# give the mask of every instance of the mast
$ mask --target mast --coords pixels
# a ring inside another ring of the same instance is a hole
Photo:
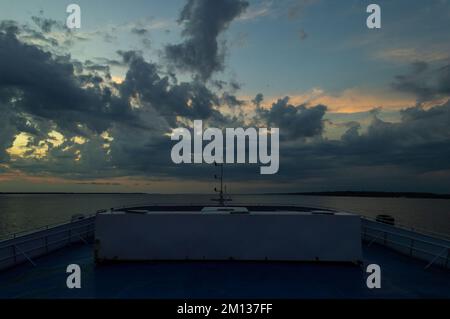
[[[223,173],[223,168],[224,164],[215,162],[214,164],[216,167],[220,167],[220,176],[214,175],[215,180],[216,179],[220,179],[220,189],[217,189],[215,186],[214,191],[219,194],[219,198],[215,198],[211,200],[216,201],[218,202],[220,206],[225,206],[225,202],[227,201],[231,201],[231,199],[229,199],[225,198],[224,188]]]

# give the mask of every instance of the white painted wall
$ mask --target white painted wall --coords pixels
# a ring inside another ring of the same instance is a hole
[[[301,261],[362,261],[360,216],[347,214],[325,215],[316,215],[309,213],[284,212],[268,213],[253,212],[248,214],[173,212],[154,212],[146,214],[114,213],[97,214],[96,224],[97,256],[100,260],[227,260],[231,258],[238,260],[260,260]]]

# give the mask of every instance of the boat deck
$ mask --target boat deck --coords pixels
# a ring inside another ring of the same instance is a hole
[[[165,262],[125,263],[96,266],[93,262],[93,245],[76,244],[35,260],[37,265],[24,264],[0,273],[0,298],[151,298],[160,299],[175,298],[179,299],[188,298],[286,298],[290,299],[367,298],[400,299],[409,298],[450,298],[450,271],[435,267],[424,269],[426,262],[418,260],[402,255],[376,244],[370,246],[364,245],[363,252],[365,265],[373,263],[380,264],[382,273],[381,289],[368,289],[366,285],[367,274],[364,267],[347,264],[286,262]],[[66,266],[73,263],[79,264],[82,271],[82,288],[70,290],[66,286]]]

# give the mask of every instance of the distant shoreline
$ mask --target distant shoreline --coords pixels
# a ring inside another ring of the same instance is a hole
[[[291,195],[314,196],[324,196],[347,197],[361,197],[384,198],[411,198],[434,199],[450,199],[450,194],[422,193],[424,192],[377,192],[341,191],[331,191],[327,192],[303,192],[283,193],[279,193],[275,194],[270,192],[270,195]]]

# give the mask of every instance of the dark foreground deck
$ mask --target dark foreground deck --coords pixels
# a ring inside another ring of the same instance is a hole
[[[159,262],[115,264],[100,266],[94,266],[92,245],[73,245],[50,255],[37,259],[37,266],[22,265],[0,273],[0,298],[153,298],[157,299],[178,298],[287,298],[292,299],[327,298],[389,298],[450,298],[450,271],[432,267],[424,271],[425,262],[404,256],[375,244],[370,247],[363,247],[365,265],[305,263],[261,262]],[[70,290],[66,287],[66,266],[72,263],[79,264],[82,270],[82,288]],[[371,263],[380,264],[382,271],[381,289],[367,289],[365,266]]]

